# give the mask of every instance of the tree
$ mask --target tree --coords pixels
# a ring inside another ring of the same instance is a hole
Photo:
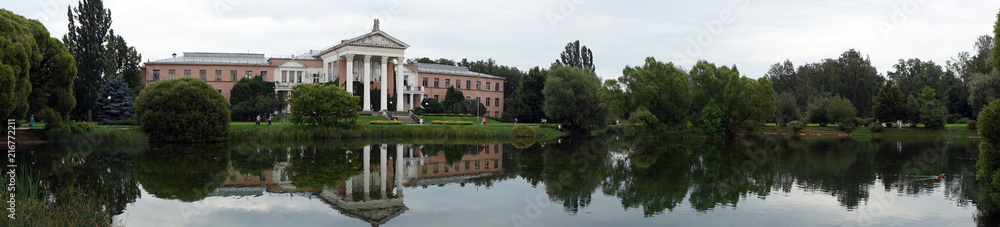
[[[160,81],[152,84],[144,90],[136,100],[134,108],[139,123],[143,131],[148,134],[151,141],[173,143],[201,143],[225,141],[229,139],[230,117],[230,109],[225,97],[204,81],[194,78],[182,78]]]
[[[993,66],[995,70],[1000,71],[1000,13],[997,13],[997,20],[994,26],[994,32],[993,36],[994,38],[990,56],[992,57]]]
[[[929,87],[924,87],[918,98],[919,112],[919,121],[924,124],[926,128],[937,129],[943,129],[945,125],[945,117],[947,114],[947,110],[936,97],[935,90]]]
[[[832,121],[827,118],[826,111],[829,98],[823,97],[814,97],[810,103],[807,108],[807,118],[808,122],[812,123],[816,123],[824,127]]]
[[[904,109],[905,109],[904,121],[910,122],[912,123],[919,122],[919,117],[920,105],[918,100],[912,95],[907,96],[907,97]]]
[[[455,105],[465,101],[466,99],[463,93],[452,86],[449,86],[446,92],[445,99],[442,103],[445,109],[449,113],[465,113],[466,111]]]
[[[503,89],[505,98],[509,98],[516,90],[525,74],[516,67],[506,66],[497,64],[495,60],[491,59],[474,61],[475,62],[470,62],[466,59],[461,59],[463,60],[456,65],[466,67],[471,71],[495,76],[504,77],[504,85]]]
[[[723,107],[724,119],[728,135],[734,135],[746,130],[754,130],[762,126],[768,121],[774,119],[776,108],[774,91],[770,82],[765,78],[760,78],[755,80],[744,77],[728,80],[724,93],[724,102]]]
[[[423,108],[425,113],[443,113],[446,111],[445,110],[444,106],[439,103],[436,99],[430,98],[426,98],[421,101],[421,108]]]
[[[1000,203],[1000,101],[994,100],[984,107],[978,116],[978,133],[984,139],[980,144],[980,151],[976,166],[977,170],[976,179],[979,182],[982,189],[982,197],[985,197],[988,202],[995,204]]]
[[[120,77],[109,77],[103,84],[100,91],[100,95],[96,101],[101,108],[99,109],[98,120],[99,124],[107,124],[113,121],[121,120],[132,116],[133,112],[133,101],[132,92],[129,85]]]
[[[724,115],[721,109],[715,103],[715,99],[709,101],[709,102],[706,106],[702,112],[702,128],[707,135],[712,135],[714,136],[723,134],[727,132],[726,127],[724,124]]]
[[[106,47],[107,52],[106,63],[106,67],[104,75],[109,76],[117,75],[123,78],[123,80],[133,92],[132,95],[134,97],[138,95],[143,87],[142,76],[139,66],[141,63],[141,54],[138,53],[134,46],[129,46],[122,36],[116,35],[113,30],[110,30]]]
[[[611,119],[618,119],[624,116],[628,110],[628,97],[626,96],[622,87],[622,83],[615,79],[606,79],[600,91],[601,97],[601,103],[608,112],[608,117]]]
[[[794,95],[789,92],[785,92],[778,96],[776,102],[776,107],[777,125],[784,125],[791,121],[798,120],[800,116]]]
[[[6,119],[25,119],[28,112],[35,114],[37,118],[48,123],[46,127],[50,135],[60,135],[69,133],[69,129],[65,122],[69,112],[75,105],[75,101],[72,91],[73,81],[76,76],[76,68],[73,57],[68,52],[63,44],[57,39],[51,38],[46,28],[39,22],[35,20],[30,20],[6,10],[0,9],[0,115]]]
[[[225,182],[230,161],[229,149],[225,143],[194,145],[180,144],[158,145],[159,149],[150,149],[137,155],[137,161],[134,173],[136,179],[149,194],[157,198],[187,202],[199,201],[207,197]]]
[[[837,61],[842,77],[836,81],[842,85],[837,93],[848,100],[853,103],[860,116],[871,116],[872,99],[881,87],[884,80],[877,72],[875,68],[867,57],[862,57],[861,53],[853,49],[843,53]]]
[[[769,70],[765,75],[765,76],[773,85],[775,92],[781,94],[790,93],[794,96],[800,93],[799,89],[806,89],[800,85],[802,85],[802,79],[796,75],[795,67],[791,61],[786,59],[784,62],[772,65]]]
[[[98,108],[96,102],[98,93],[106,67],[106,48],[104,44],[107,40],[109,30],[112,22],[110,10],[104,9],[102,0],[82,0],[75,9],[69,10],[67,14],[69,20],[68,33],[63,36],[63,40],[70,52],[76,59],[78,74],[74,83],[74,96],[77,100],[76,107],[72,112],[73,117],[79,119],[90,119]]]
[[[280,110],[284,108],[285,104],[283,100],[279,100],[275,91],[275,82],[264,81],[262,76],[256,76],[250,78],[244,77],[234,85],[230,93],[230,100],[232,116],[232,120],[243,120],[252,119],[261,114],[272,113]]]
[[[579,40],[569,43],[565,46],[565,50],[560,54],[560,58],[555,62],[561,65],[573,67],[578,67],[587,69],[591,72],[594,72],[595,69],[593,63],[593,55],[591,50],[585,46],[581,46]]]
[[[511,99],[505,100],[505,117],[511,116],[517,118],[523,122],[537,122],[546,117],[544,110],[544,103],[546,99],[543,92],[548,75],[548,70],[538,67],[534,67],[528,71],[527,75],[522,79],[520,84]]]
[[[291,121],[297,124],[301,124],[325,126],[334,126],[346,128],[358,118],[358,111],[362,110],[358,103],[358,97],[352,96],[338,87],[319,84],[300,84],[295,86],[289,99],[292,114]]]
[[[546,97],[543,108],[546,115],[561,121],[569,122],[568,128],[580,131],[584,131],[602,127],[606,124],[607,111],[600,108],[600,97],[597,91],[601,85],[600,79],[592,72],[576,67],[553,65],[550,70],[542,92]]]
[[[436,64],[455,66],[456,64],[457,63],[453,60],[444,58],[440,58],[436,60],[431,59],[427,57],[420,57],[422,58],[411,59],[407,59],[406,65],[407,64],[425,63]]]
[[[892,122],[903,119],[905,115],[905,110],[904,106],[905,102],[904,97],[902,93],[892,80],[888,80],[874,99],[874,103],[872,108],[876,119],[881,122]]]
[[[847,99],[836,95],[827,102],[825,114],[827,119],[833,122],[840,124],[850,123],[857,115],[857,111],[852,103]]]
[[[724,100],[722,91],[724,90],[729,80],[740,77],[739,72],[735,65],[731,68],[726,66],[718,67],[715,64],[702,60],[696,63],[689,72],[690,77],[692,81],[692,106],[691,111],[696,112],[700,112],[706,106],[709,101],[715,99],[718,105]]]
[[[970,90],[970,94],[968,97],[968,102],[972,109],[974,116],[978,116],[980,109],[995,100],[1000,99],[1000,74],[994,71],[989,74],[976,73],[970,77],[968,84]]]
[[[689,112],[692,98],[686,74],[671,63],[665,63],[657,61],[652,57],[648,57],[642,67],[626,67],[623,71],[622,81],[627,90],[627,96],[633,99],[630,103],[636,107],[647,107],[664,125],[673,126],[681,125]]]

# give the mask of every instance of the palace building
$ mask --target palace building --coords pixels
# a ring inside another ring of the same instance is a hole
[[[422,99],[433,98],[443,102],[448,86],[453,86],[463,92],[468,100],[478,100],[488,109],[484,116],[500,117],[503,110],[503,78],[471,71],[466,67],[432,64],[405,65],[405,52],[410,46],[404,42],[380,30],[377,19],[372,32],[346,40],[326,48],[307,52],[303,54],[283,57],[270,57],[257,53],[224,53],[184,52],[182,56],[174,55],[170,58],[144,62],[143,73],[146,85],[159,81],[187,77],[192,77],[204,80],[228,99],[233,86],[243,77],[261,77],[264,81],[275,82],[277,95],[281,98],[287,98],[295,85],[337,81],[340,87],[352,94],[358,89],[363,101],[362,111],[377,111],[386,110],[407,111],[419,106]],[[373,90],[378,93],[378,100],[371,100]]]

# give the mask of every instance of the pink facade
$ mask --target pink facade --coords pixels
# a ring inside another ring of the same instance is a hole
[[[486,107],[488,113],[481,114],[492,117],[498,117],[502,116],[504,102],[503,79],[478,77],[459,75],[453,75],[434,73],[420,73],[418,80],[418,86],[424,86],[426,90],[425,98],[436,98],[439,102],[444,101],[449,86],[455,87],[463,93],[467,98],[472,100],[479,99],[482,104]]]
[[[267,81],[274,82],[274,67],[265,65],[254,66],[248,65],[220,65],[198,64],[162,64],[151,62],[146,62],[144,72],[144,81],[146,86],[155,82],[163,80],[182,78],[188,75],[192,78],[201,78],[201,74],[204,70],[205,76],[205,81],[215,89],[223,94],[226,99],[229,100],[232,88],[239,79],[248,76],[258,76],[265,75]],[[232,75],[235,71],[235,77]]]

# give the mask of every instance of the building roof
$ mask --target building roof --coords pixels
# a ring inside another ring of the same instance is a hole
[[[183,52],[183,56],[162,59],[146,62],[146,64],[196,64],[219,65],[241,65],[264,66],[269,66],[270,64],[264,54],[252,53],[221,53],[199,52]]]
[[[325,48],[312,56],[319,57],[325,54],[342,48],[348,46],[373,47],[395,49],[402,49],[404,50],[410,47],[408,44],[380,30],[376,19],[372,32],[361,35],[347,40],[343,40],[339,43],[329,47]]]
[[[505,79],[501,77],[470,71],[467,67],[446,65],[426,63],[416,63],[417,68],[417,72],[422,73],[430,73],[450,75],[470,76],[475,77],[494,79]]]

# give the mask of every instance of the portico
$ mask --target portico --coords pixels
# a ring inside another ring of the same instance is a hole
[[[416,81],[404,81],[404,74],[405,52],[409,45],[387,34],[379,29],[378,21],[376,20],[372,32],[350,39],[344,40],[339,44],[321,51],[315,57],[322,59],[324,71],[339,81],[339,86],[343,86],[348,93],[354,94],[356,89],[362,89],[362,111],[374,111],[389,110],[389,89],[394,91],[394,107],[397,112],[412,109],[415,98],[420,96],[404,91],[405,84],[412,84]],[[374,106],[371,94],[373,87],[380,90],[378,106]],[[361,87],[355,87],[355,81],[361,82]],[[409,102],[409,109],[403,106]]]

